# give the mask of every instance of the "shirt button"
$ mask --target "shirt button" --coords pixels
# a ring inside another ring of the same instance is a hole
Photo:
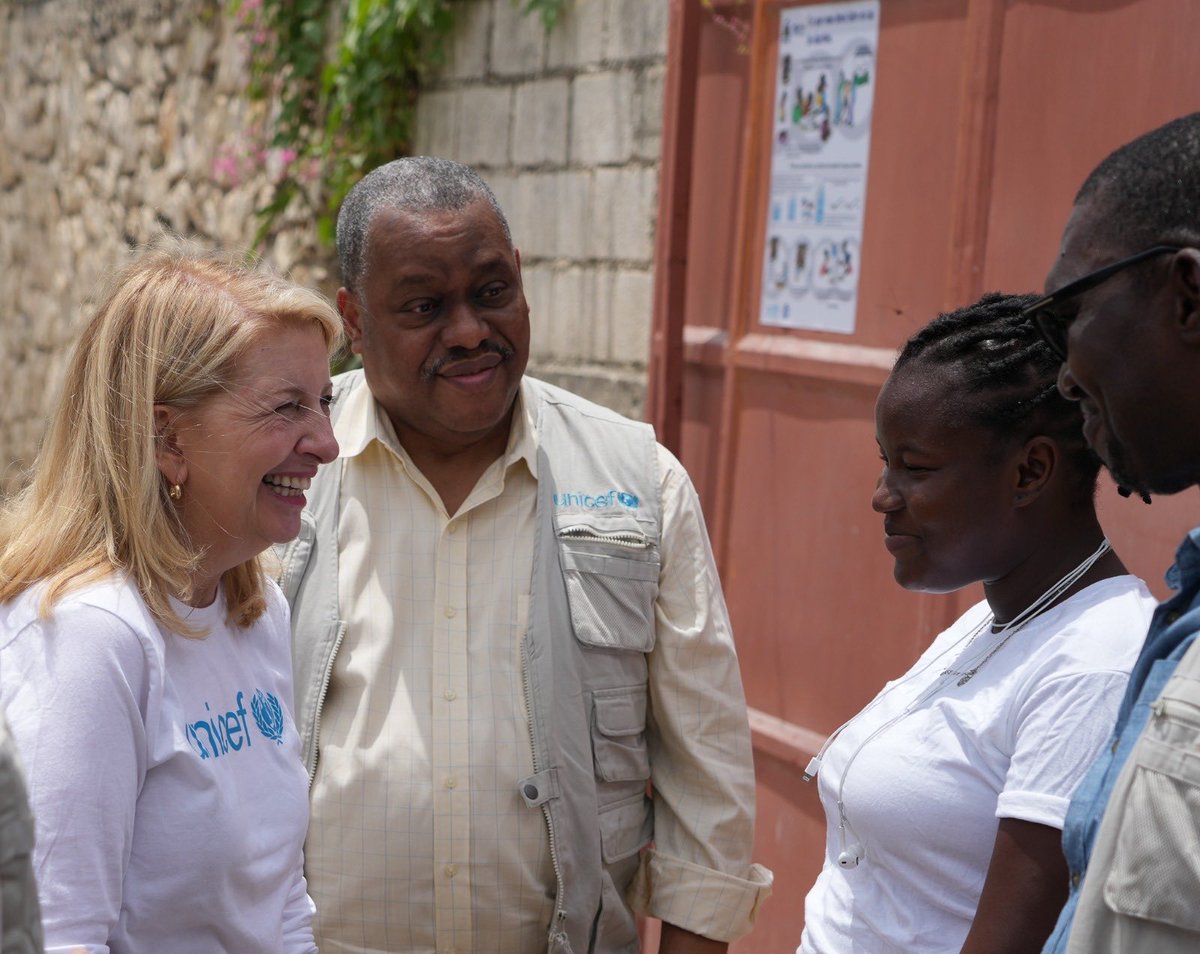
[[[451,606],[447,606],[444,610],[444,614],[446,618],[454,618],[457,612],[455,608]]]
[[[452,522],[447,525],[447,533],[451,535],[455,534],[458,529],[458,525],[456,522]]]
[[[1072,871],[1070,880],[1072,887],[1078,887],[1081,879],[1079,871]]]
[[[447,878],[454,878],[457,873],[457,867],[453,864],[446,864],[443,869],[444,873]]]
[[[445,779],[444,785],[446,789],[451,790],[456,788],[457,783],[456,779],[452,777],[449,777]]]
[[[457,698],[457,694],[454,690],[450,689],[446,689],[443,693],[443,698],[447,701],[453,701]]]

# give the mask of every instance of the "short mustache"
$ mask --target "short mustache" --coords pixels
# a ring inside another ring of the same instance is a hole
[[[445,366],[458,362],[471,359],[484,354],[496,354],[504,361],[512,357],[515,353],[512,348],[504,344],[488,340],[481,343],[478,347],[469,350],[461,347],[451,347],[446,354],[425,365],[421,370],[420,375],[422,380],[427,381],[438,375]]]

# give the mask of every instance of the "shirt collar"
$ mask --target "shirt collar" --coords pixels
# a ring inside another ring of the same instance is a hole
[[[505,454],[505,469],[519,460],[524,460],[531,475],[537,480],[537,423],[536,419],[537,407],[537,399],[533,392],[533,386],[528,378],[523,375],[516,398],[508,445]]]
[[[378,404],[365,381],[346,395],[337,420],[337,434],[340,458],[352,458],[362,453],[373,441],[377,441],[403,458],[407,458],[397,437],[387,412]],[[516,397],[509,437],[504,455],[504,469],[523,459],[532,476],[537,477],[536,407],[537,401],[528,378],[523,377]]]
[[[351,458],[360,455],[372,441],[379,441],[387,446],[393,446],[398,443],[386,414],[377,403],[364,379],[339,400],[335,432],[339,442],[339,458]]]
[[[1200,527],[1195,527],[1186,535],[1177,550],[1175,562],[1166,573],[1166,582],[1171,589],[1176,591],[1193,586],[1200,578]]]

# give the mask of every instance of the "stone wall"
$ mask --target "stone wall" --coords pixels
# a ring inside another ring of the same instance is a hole
[[[239,152],[263,107],[244,101],[248,38],[235,30],[222,0],[0,0],[0,308],[0,358],[9,396],[0,415],[0,483],[9,487],[32,457],[78,325],[113,268],[166,229],[213,243],[245,247],[255,234],[254,210],[269,195],[272,164],[240,165]],[[640,414],[650,331],[653,237],[666,37],[666,0],[575,0],[566,18],[548,35],[537,19],[519,15],[510,0],[462,0],[449,62],[420,99],[417,150],[449,156],[479,167],[509,212],[534,316],[532,371],[629,413]],[[335,259],[316,243],[311,220],[296,209],[263,249],[266,257],[298,280],[331,292],[338,285]]]
[[[130,249],[154,241],[166,229],[204,242],[246,247],[256,228],[254,210],[269,193],[268,172],[240,182],[220,173],[216,158],[257,117],[241,95],[246,80],[247,38],[235,31],[219,0],[9,0],[0,4],[0,288],[0,361],[9,396],[0,415],[0,453],[4,486],[11,487],[35,452],[49,407],[81,321],[112,270],[130,256]],[[329,289],[332,262],[328,251],[314,245],[311,225],[296,213],[271,241],[265,256],[299,280]]]

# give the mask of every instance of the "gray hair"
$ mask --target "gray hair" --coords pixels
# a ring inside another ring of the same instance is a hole
[[[435,211],[458,211],[480,199],[485,200],[495,212],[510,247],[512,240],[509,224],[492,190],[472,168],[454,161],[438,157],[416,156],[399,158],[374,169],[359,181],[348,193],[339,212],[336,229],[336,241],[344,286],[351,292],[358,292],[365,274],[369,230],[375,216],[385,210],[424,213]]]

